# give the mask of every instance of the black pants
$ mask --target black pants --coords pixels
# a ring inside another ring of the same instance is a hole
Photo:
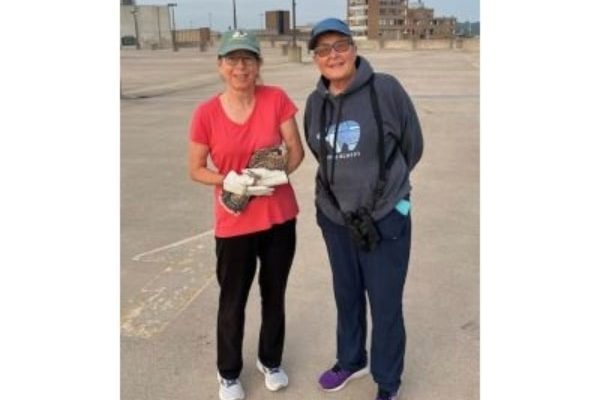
[[[259,283],[262,302],[262,320],[259,343],[258,356],[263,365],[272,368],[281,365],[285,331],[285,294],[288,277],[295,251],[296,237],[296,220],[294,219],[265,231],[228,238],[216,238],[217,276],[220,289],[217,331],[217,365],[220,375],[228,380],[238,378],[243,367],[242,352],[246,304],[257,266],[257,259],[260,260]]]

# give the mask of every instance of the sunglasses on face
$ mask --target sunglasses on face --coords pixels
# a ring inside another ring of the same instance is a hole
[[[257,65],[258,61],[255,57],[247,55],[227,55],[229,56],[224,56],[223,58],[226,64],[230,66],[235,66],[240,62],[245,66],[253,66]]]
[[[352,41],[348,39],[345,39],[334,42],[333,44],[322,44],[318,46],[313,50],[316,55],[320,57],[325,57],[329,55],[333,49],[338,53],[342,53],[347,52],[352,44]]]

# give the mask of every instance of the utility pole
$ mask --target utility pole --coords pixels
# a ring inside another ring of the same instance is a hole
[[[157,6],[155,7],[157,19],[158,37],[158,46],[160,49],[162,39],[160,21],[160,6]]]
[[[178,3],[168,3],[167,6],[171,13],[172,21],[171,25],[172,39],[173,51],[178,51],[176,36],[175,14],[174,8],[175,6],[176,8],[177,4]]]
[[[296,38],[296,4],[295,0],[292,0],[292,43],[290,48],[288,52],[288,61],[295,62],[301,62],[301,54],[302,52],[300,47],[297,47]]]
[[[138,25],[137,14],[139,10],[137,6],[133,6],[133,8],[131,12],[133,16],[134,22],[135,37],[136,45],[136,49],[138,50],[140,49],[139,36],[139,30]]]
[[[408,32],[408,14],[409,0],[405,0],[404,19],[403,34],[403,38],[406,38],[406,36]]]
[[[237,30],[237,25],[236,8],[236,2],[237,1],[233,0],[233,26],[234,30]]]
[[[292,48],[296,49],[296,17],[295,12],[296,4],[295,0],[292,0]]]
[[[209,27],[209,43],[211,47],[213,45],[212,32],[212,13],[210,12],[208,13]]]

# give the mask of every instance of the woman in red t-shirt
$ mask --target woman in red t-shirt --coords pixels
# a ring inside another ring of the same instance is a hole
[[[298,206],[292,186],[277,179],[277,187],[266,177],[264,168],[246,170],[255,151],[283,145],[286,150],[284,171],[266,171],[276,174],[287,183],[287,175],[294,171],[302,161],[304,154],[295,119],[296,107],[280,88],[257,84],[262,60],[258,40],[250,32],[231,31],[224,34],[218,53],[218,69],[226,89],[198,106],[192,117],[189,138],[189,170],[192,180],[214,186],[214,205],[217,264],[216,271],[220,289],[217,335],[217,360],[220,400],[244,399],[244,391],[238,378],[242,368],[242,349],[245,307],[257,264],[260,259],[259,283],[262,300],[262,324],[260,332],[257,367],[264,375],[267,388],[273,391],[288,385],[288,378],[281,366],[285,327],[284,299],[287,281],[295,250],[296,235],[295,228]],[[242,209],[232,213],[225,200],[232,195],[241,195],[249,199]],[[207,162],[209,155],[216,170],[209,168]]]

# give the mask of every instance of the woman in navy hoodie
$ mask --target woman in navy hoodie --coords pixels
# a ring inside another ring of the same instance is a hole
[[[312,30],[309,46],[321,75],[316,87],[307,100],[304,118],[304,127],[307,144],[319,163],[316,179],[317,222],[322,231],[331,264],[337,313],[337,362],[320,376],[319,383],[324,391],[340,391],[350,380],[366,375],[369,369],[366,347],[367,328],[365,291],[368,296],[372,318],[371,372],[378,387],[377,400],[397,399],[403,369],[406,337],[402,309],[403,290],[408,267],[411,240],[410,189],[409,174],[422,156],[423,140],[418,118],[410,98],[396,78],[390,75],[374,72],[367,60],[358,55],[349,27],[341,20],[329,18],[318,23]]]

